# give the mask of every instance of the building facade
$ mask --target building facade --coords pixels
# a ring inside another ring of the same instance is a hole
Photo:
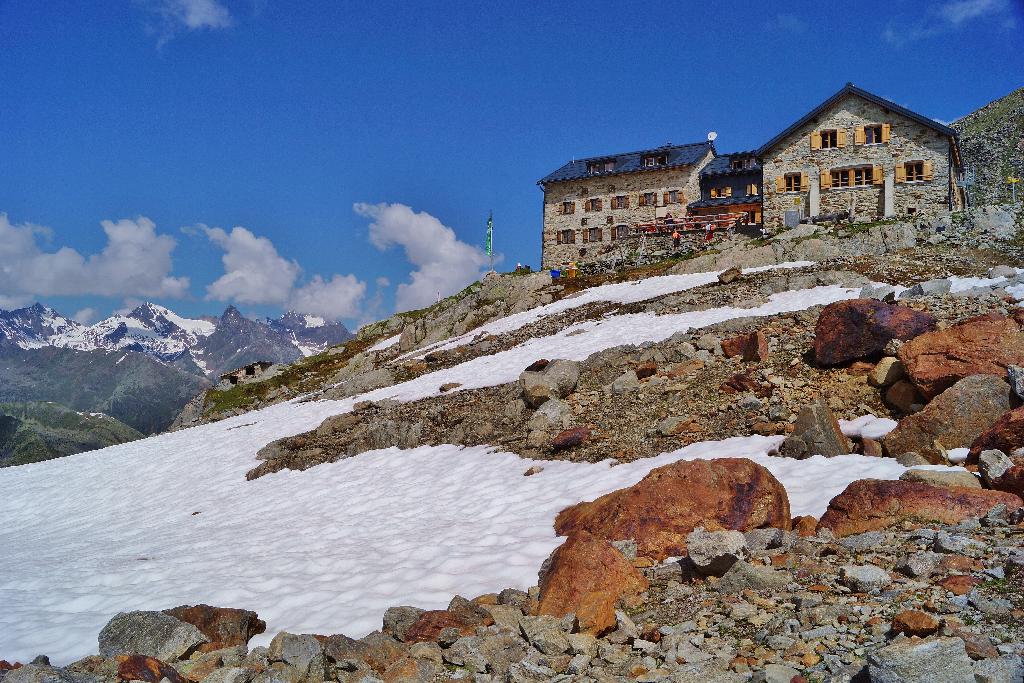
[[[713,142],[682,145],[670,145],[643,151],[572,161],[538,182],[544,193],[543,212],[542,269],[559,268],[571,262],[585,263],[604,259],[618,247],[617,242],[630,239],[633,227],[668,215],[681,216],[687,214],[687,203],[700,196],[699,173],[715,156]]]
[[[749,225],[757,225],[762,223],[762,173],[760,163],[753,151],[718,156],[706,165],[700,172],[700,196],[698,200],[690,203],[687,210],[690,215],[704,216],[724,214],[744,214],[739,222]]]
[[[759,149],[763,178],[763,214],[766,227],[777,229],[785,226],[787,211],[791,220],[849,214],[849,220],[862,222],[894,217],[931,217],[963,207],[963,195],[956,182],[962,168],[956,132],[941,124],[849,84]]]

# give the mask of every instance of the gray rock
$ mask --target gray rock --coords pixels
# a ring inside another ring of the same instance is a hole
[[[551,655],[560,655],[569,651],[569,642],[567,636],[562,628],[560,619],[549,615],[544,615],[533,617],[523,617],[520,622],[521,633],[528,642],[544,654]]]
[[[1005,454],[1001,451],[996,449],[982,451],[979,456],[978,468],[982,478],[986,485],[991,488],[994,482],[1000,478],[1006,471],[1013,467],[1013,461]]]
[[[938,552],[945,553],[967,555],[974,555],[985,551],[987,547],[985,543],[968,537],[953,534],[943,531],[937,531],[933,544],[933,549]]]
[[[743,533],[733,530],[708,532],[703,527],[699,527],[686,536],[687,552],[690,560],[699,572],[707,576],[721,576],[737,561],[748,557],[749,553]]]
[[[936,572],[942,556],[940,554],[930,551],[922,551],[908,555],[895,569],[905,575],[915,578],[925,578],[930,576]]]
[[[579,379],[580,365],[577,361],[559,360],[551,361],[542,371],[524,371],[519,378],[519,383],[522,393],[523,400],[532,408],[538,408],[546,401],[552,398],[563,398],[575,391]]]
[[[628,615],[620,610],[615,610],[616,622],[616,629],[605,637],[607,640],[614,644],[630,643],[640,636],[638,628]]]
[[[555,671],[549,667],[537,664],[527,661],[522,661],[514,664],[510,667],[506,677],[507,683],[538,683],[550,681],[556,676]]]
[[[99,654],[107,658],[119,655],[146,655],[169,663],[186,657],[208,640],[198,628],[161,612],[149,611],[137,611],[125,613],[119,613],[104,626],[98,637]]]
[[[458,667],[463,667],[472,672],[483,673],[487,671],[487,660],[480,649],[483,639],[476,636],[466,636],[460,638],[450,647],[442,652],[443,660]]]
[[[922,297],[923,296],[941,296],[949,293],[951,288],[951,281],[947,279],[935,279],[916,284],[909,289],[901,293],[898,298],[902,299]]]
[[[964,642],[958,638],[936,638],[923,640],[902,639],[868,654],[868,671],[872,683],[910,683],[914,682],[943,683],[976,683],[973,671],[973,664],[966,652]]]
[[[748,549],[752,552],[757,553],[779,548],[784,546],[786,533],[780,529],[774,528],[761,528],[749,531],[744,534],[745,539]]]
[[[253,670],[245,667],[225,667],[216,669],[203,679],[203,683],[247,683],[253,679]]]
[[[791,683],[792,679],[800,674],[800,671],[787,665],[770,663],[765,665],[763,670],[755,673],[752,679],[752,683]]]
[[[1011,654],[996,658],[978,660],[974,665],[974,673],[977,683],[1019,683],[1024,680],[1024,663],[1020,656]]]
[[[840,568],[840,577],[843,584],[855,591],[862,592],[870,592],[874,590],[884,588],[890,584],[892,580],[888,573],[883,569],[875,565],[845,565]]]
[[[636,559],[638,554],[638,547],[636,541],[633,539],[624,539],[622,540],[611,541],[611,545],[621,552],[626,559],[631,561]]]
[[[982,488],[979,479],[973,474],[965,470],[944,471],[925,469],[909,469],[900,476],[900,480],[925,483],[933,486],[942,487]]]
[[[583,654],[578,654],[573,656],[566,669],[566,673],[572,675],[581,675],[585,673],[589,667],[592,658],[590,656]]]
[[[711,352],[721,356],[722,351],[721,346],[721,340],[713,334],[708,333],[700,336],[695,343],[697,348],[703,350]]]
[[[891,299],[895,297],[896,288],[892,286],[883,284],[876,285],[871,284],[863,286],[858,297],[882,300],[886,300],[887,296]]]
[[[917,452],[906,452],[895,456],[895,460],[901,465],[905,467],[912,467],[922,465],[927,465],[931,464],[929,461]]]
[[[479,649],[487,663],[488,670],[500,678],[504,677],[513,664],[523,659],[527,655],[528,645],[517,635],[501,635],[496,637],[489,635],[482,639]]]
[[[527,426],[532,430],[553,430],[560,431],[570,426],[572,411],[568,403],[558,398],[551,398],[542,404],[531,417]]]
[[[1003,277],[1008,278],[1014,278],[1017,274],[1016,268],[1006,265],[999,265],[989,268],[987,274],[989,278],[999,278]]]
[[[849,550],[856,552],[863,552],[875,548],[880,545],[885,541],[885,534],[880,531],[872,531],[846,537],[841,540],[840,544]]]
[[[317,683],[324,680],[326,665],[326,658],[320,641],[312,635],[306,634],[298,635],[280,631],[272,640],[268,648],[268,657],[271,662],[282,662],[297,670],[303,678],[310,683]]]
[[[849,440],[842,434],[839,424],[832,412],[824,402],[818,401],[803,407],[798,414],[793,433],[785,439],[779,450],[781,456],[803,459],[817,454],[829,457],[851,453]]]
[[[410,606],[397,606],[386,609],[383,619],[383,630],[392,634],[397,640],[404,641],[408,630],[424,612],[422,609]]]
[[[619,395],[627,393],[640,387],[641,383],[633,370],[627,370],[608,385],[607,390],[613,395]]]
[[[1015,395],[1020,399],[1024,400],[1024,367],[1013,365],[1007,367],[1007,379]]]
[[[3,679],[4,683],[76,683],[76,678],[64,670],[45,665],[29,664],[16,669],[5,672]]]
[[[499,592],[498,597],[498,604],[503,605],[512,605],[522,609],[529,603],[530,597],[528,593],[518,589],[506,588]]]
[[[903,365],[897,358],[889,357],[883,357],[876,365],[868,376],[868,380],[870,385],[881,388],[888,387],[905,377],[905,370]]]
[[[716,590],[725,593],[738,593],[746,589],[762,590],[785,587],[793,578],[788,572],[780,570],[773,570],[767,567],[751,565],[742,559],[733,564],[717,583]]]

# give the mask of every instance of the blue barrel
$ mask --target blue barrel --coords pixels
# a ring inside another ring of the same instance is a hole
[[[560,278],[561,274],[561,271],[556,269],[552,269],[551,271],[550,269],[550,275],[552,279],[556,279]]]

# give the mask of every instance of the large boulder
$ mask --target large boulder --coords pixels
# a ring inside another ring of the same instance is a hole
[[[614,629],[616,624],[615,609],[618,602],[625,597],[637,595],[648,588],[648,582],[619,551],[608,542],[585,531],[580,531],[572,535],[554,551],[542,569],[539,578],[540,593],[539,614],[560,617],[575,612],[581,632],[598,636]]]
[[[577,361],[559,360],[554,360],[538,370],[527,370],[520,374],[519,382],[523,399],[530,407],[537,408],[550,399],[560,399],[575,391],[580,371],[580,365]]]
[[[282,662],[298,671],[301,675],[302,679],[308,683],[319,683],[323,681],[325,676],[327,661],[322,642],[315,636],[307,634],[293,634],[286,632],[280,632],[273,639],[268,647],[267,655],[270,662]]]
[[[555,530],[560,536],[585,531],[608,540],[635,539],[639,554],[659,561],[671,556],[682,556],[686,551],[685,536],[700,525],[709,530],[732,529],[743,531],[764,527],[788,529],[791,521],[788,497],[782,484],[765,468],[750,460],[741,458],[725,458],[712,460],[681,461],[655,469],[635,485],[609,493],[593,501],[578,504],[561,511],[555,521]]]
[[[163,612],[182,621],[193,625],[200,630],[213,646],[206,649],[218,649],[246,645],[253,636],[265,633],[266,625],[255,612],[242,609],[213,607],[205,604],[190,606],[180,606]]]
[[[924,524],[931,523],[956,524],[969,517],[984,517],[995,505],[1004,504],[1009,511],[1021,508],[1024,504],[1019,497],[1005,492],[971,488],[938,487],[919,482],[866,479],[853,482],[841,493],[830,501],[828,508],[818,523],[818,529],[828,529],[840,537],[901,525],[903,523]]]
[[[955,448],[970,447],[981,434],[992,425],[995,417],[1002,414],[1010,408],[1010,388],[1001,378],[991,375],[973,375],[962,379],[941,393],[917,413],[904,417],[893,431],[886,435],[882,441],[889,454],[893,456],[909,452],[917,452],[934,464],[944,461],[943,451]]]
[[[1019,448],[1024,447],[1024,407],[1020,407],[1005,412],[973,441],[967,460],[968,464],[977,464],[979,454],[986,450],[1000,450],[1006,453],[1011,453]]]
[[[195,626],[163,612],[149,611],[136,611],[125,613],[119,613],[106,624],[98,636],[99,654],[107,658],[119,655],[142,655],[168,662],[186,658],[200,646],[208,642],[208,638]]]
[[[1007,377],[1007,366],[1024,364],[1024,334],[1016,320],[995,313],[969,319],[947,329],[923,334],[902,345],[898,354],[907,374],[926,398],[933,398],[960,380],[971,375],[983,374]]]
[[[779,449],[782,456],[802,459],[816,455],[830,457],[851,453],[850,442],[842,432],[837,419],[825,403],[818,401],[802,408],[797,416],[793,432],[783,443]]]
[[[892,339],[907,340],[935,329],[936,319],[931,314],[873,299],[855,299],[830,304],[821,311],[815,329],[814,349],[815,359],[819,364],[828,366],[840,364],[880,353]]]

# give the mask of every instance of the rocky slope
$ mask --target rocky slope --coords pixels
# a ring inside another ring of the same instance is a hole
[[[1005,203],[1010,199],[1010,190],[1006,180],[1009,175],[1024,178],[1024,88],[1020,88],[1007,95],[952,123],[951,127],[959,132],[962,150],[966,167],[976,172],[977,184],[972,193],[977,205]],[[1024,192],[1019,184],[1017,190],[1018,201],[1024,201]]]
[[[143,437],[142,433],[105,414],[77,412],[54,403],[30,402],[26,403],[0,403],[0,467],[19,465],[46,460],[132,441]]]

